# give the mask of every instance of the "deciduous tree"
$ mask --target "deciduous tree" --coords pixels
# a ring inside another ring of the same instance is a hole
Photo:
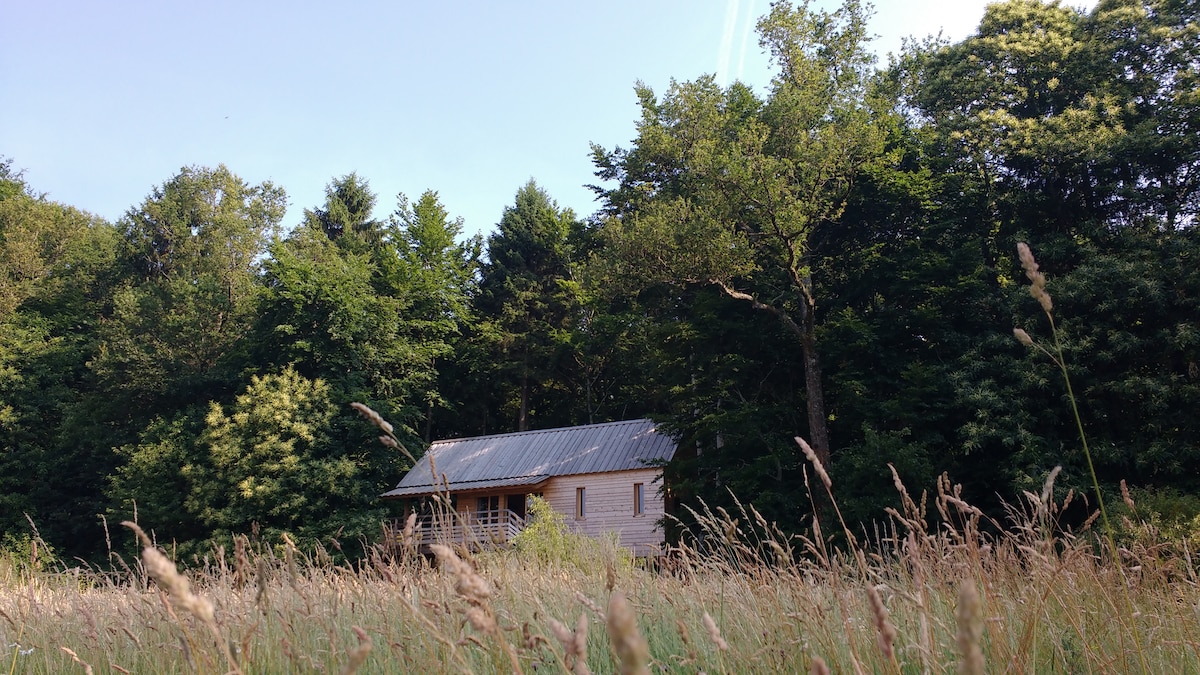
[[[865,11],[856,0],[850,0],[831,15],[777,1],[758,25],[761,45],[769,50],[777,69],[768,98],[762,100],[741,83],[723,89],[710,77],[672,86],[660,102],[646,86],[637,87],[643,114],[632,149],[594,152],[600,178],[618,182],[615,188],[601,190],[610,218],[603,231],[611,248],[611,276],[640,283],[708,284],[749,307],[772,314],[793,334],[803,353],[808,427],[807,433],[820,458],[828,463],[830,446],[817,335],[819,289],[813,277],[814,261],[827,254],[821,247],[821,230],[835,226],[857,174],[883,155],[884,139],[870,85],[870,56],[866,50]]]

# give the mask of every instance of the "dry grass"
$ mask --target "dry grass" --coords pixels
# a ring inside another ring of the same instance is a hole
[[[1166,541],[1143,542],[1127,552],[1123,574],[1087,532],[1073,533],[1058,526],[1052,481],[1040,495],[1028,494],[999,535],[981,532],[983,516],[944,478],[934,493],[914,500],[900,484],[902,504],[867,542],[843,532],[836,548],[815,522],[805,536],[786,537],[748,506],[696,513],[703,544],[682,546],[657,569],[601,562],[552,564],[506,551],[468,556],[464,551],[438,550],[439,564],[410,553],[387,557],[379,550],[358,566],[334,566],[320,551],[305,555],[290,545],[261,551],[244,540],[182,576],[157,548],[147,547],[136,564],[112,573],[78,570],[28,572],[0,569],[0,672],[265,673],[281,672],[384,673],[418,670],[425,673],[553,672],[585,673],[710,672],[1139,672],[1144,661],[1153,672],[1200,672],[1200,590],[1187,551]]]

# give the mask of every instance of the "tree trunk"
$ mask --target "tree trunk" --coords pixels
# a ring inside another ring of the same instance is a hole
[[[710,283],[715,284],[729,297],[749,302],[753,308],[769,312],[779,318],[790,331],[798,337],[801,344],[805,375],[809,436],[807,440],[825,469],[829,466],[831,449],[827,415],[825,409],[819,354],[816,347],[815,324],[815,301],[808,285],[796,275],[798,285],[802,295],[802,315],[799,322],[779,307],[763,303],[751,295],[733,288],[719,279],[711,279]]]
[[[518,432],[527,431],[528,419],[529,378],[527,360],[526,354],[526,363],[523,365],[521,377],[520,392],[520,399],[518,417]]]
[[[804,312],[801,324],[802,328],[801,343],[805,374],[807,409],[810,437],[808,441],[824,468],[829,470],[831,449],[828,425],[828,419],[825,408],[820,360],[816,345],[814,308],[803,302]]]
[[[427,404],[427,414],[424,435],[424,441],[427,443],[431,442],[432,428],[432,418],[434,411],[433,401],[431,399]]]

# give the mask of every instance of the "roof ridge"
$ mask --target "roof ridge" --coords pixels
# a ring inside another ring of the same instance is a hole
[[[463,441],[471,441],[501,437],[511,437],[525,435],[532,435],[592,428],[630,424],[638,422],[648,422],[655,424],[650,418],[637,418],[633,419],[573,426],[556,427],[545,429],[498,433],[476,436],[459,437],[435,440],[430,443],[431,447],[440,444]]]

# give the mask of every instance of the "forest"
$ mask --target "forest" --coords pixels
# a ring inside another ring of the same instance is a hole
[[[944,474],[998,521],[1022,491],[1038,492],[1056,465],[1060,490],[1093,491],[1079,430],[1083,427],[1101,489],[1115,495],[1125,486],[1167,523],[1200,516],[1200,33],[1196,0],[1101,0],[1091,12],[1039,0],[1009,0],[989,6],[975,34],[959,42],[917,40],[885,65],[870,56],[865,4],[850,0],[831,13],[776,1],[757,27],[775,71],[765,92],[703,76],[657,92],[636,84],[641,116],[628,147],[591,147],[600,209],[586,216],[561,207],[534,181],[521,185],[488,234],[472,236],[435,189],[382,204],[365,175],[331,177],[324,200],[284,223],[285,188],[244,182],[231,167],[183,166],[114,223],[45,197],[23,177],[18,156],[0,162],[0,550],[24,550],[34,536],[65,559],[104,560],[109,525],[130,519],[187,554],[243,534],[345,545],[377,539],[393,508],[377,498],[405,472],[407,461],[349,406],[360,401],[390,421],[413,456],[435,439],[651,417],[679,440],[680,453],[664,470],[672,498],[682,505],[748,503],[785,530],[800,529],[813,510],[810,464],[793,438],[805,438],[835,481],[844,518],[863,527],[899,503],[889,466],[918,495]],[[1027,242],[1047,280],[1053,307],[1034,298],[1016,251]],[[1079,408],[1078,425],[1058,366],[1057,344]]]

